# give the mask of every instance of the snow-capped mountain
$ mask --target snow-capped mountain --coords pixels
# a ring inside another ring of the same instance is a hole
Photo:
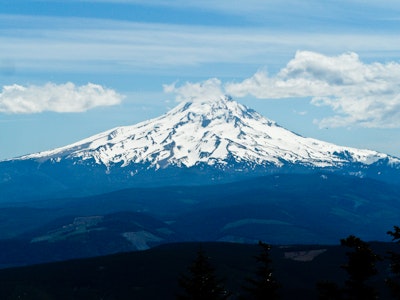
[[[14,159],[0,162],[0,203],[15,198],[33,197],[40,198],[58,195],[92,194],[135,186],[186,185],[233,181],[244,178],[279,173],[333,172],[343,175],[353,175],[400,183],[400,159],[379,152],[340,146],[310,138],[306,138],[289,131],[254,111],[226,97],[218,99],[183,103],[160,117],[131,126],[120,127],[101,133],[65,147],[24,156]]]
[[[55,162],[71,159],[83,161],[94,160],[96,164],[104,165],[109,169],[116,165],[124,167],[134,164],[145,164],[156,169],[163,168],[173,165],[181,167],[192,167],[200,164],[215,165],[226,165],[231,162],[253,166],[266,165],[283,166],[288,163],[317,167],[338,167],[351,163],[358,163],[370,165],[384,159],[393,164],[399,164],[400,160],[375,151],[343,147],[310,138],[305,138],[285,129],[274,122],[265,118],[256,112],[232,100],[227,96],[214,101],[210,101],[181,103],[163,116],[131,126],[119,127],[88,138],[68,146],[19,158],[21,160],[32,159],[41,161],[48,160]]]

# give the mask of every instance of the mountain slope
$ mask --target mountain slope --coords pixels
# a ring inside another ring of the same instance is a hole
[[[214,100],[182,103],[162,116],[136,125],[115,128],[64,147],[0,162],[0,203],[44,198],[89,195],[136,186],[185,185],[198,185],[239,180],[245,177],[252,177],[278,173],[296,173],[333,172],[343,175],[355,175],[359,177],[368,177],[400,184],[400,159],[379,152],[340,146],[310,138],[305,138],[290,131],[265,118],[256,112],[226,97]]]
[[[169,165],[192,167],[201,163],[209,165],[220,164],[224,165],[231,157],[236,163],[245,162],[251,165],[269,165],[282,166],[286,163],[301,164],[318,167],[341,166],[350,163],[360,163],[369,165],[381,160],[387,159],[391,164],[399,164],[400,160],[378,152],[339,146],[309,138],[305,138],[283,128],[252,110],[226,97],[215,101],[210,101],[187,103],[182,103],[163,116],[132,126],[120,127],[104,132],[68,146],[53,150],[25,156],[18,159],[51,160],[55,162],[65,159],[93,160],[98,164],[103,164],[109,168],[117,164],[123,167],[133,164],[148,164],[156,168],[164,168]]]
[[[89,257],[121,252],[143,250],[164,243],[169,243],[182,240],[167,224],[145,214],[128,211],[107,214],[83,216],[80,214],[76,216],[65,216],[57,218],[48,224],[40,220],[36,223],[37,228],[32,229],[25,227],[25,233],[11,239],[0,239],[0,246],[2,250],[0,256],[0,268],[16,265],[24,265],[63,260],[74,258]]]

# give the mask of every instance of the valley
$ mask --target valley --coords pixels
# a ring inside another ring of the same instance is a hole
[[[309,244],[338,245],[340,238],[353,234],[367,241],[388,241],[387,231],[398,223],[400,190],[397,186],[370,179],[332,175],[292,175],[284,174],[256,178],[226,184],[203,186],[174,186],[155,188],[133,188],[89,197],[54,199],[38,202],[27,202],[11,207],[1,206],[0,243],[4,249],[0,262],[2,266],[22,265],[59,260],[110,254],[125,251],[143,250],[157,245],[175,242],[195,242],[218,241],[248,243],[253,244],[261,240],[276,245]],[[16,244],[23,246],[20,251],[13,251]]]

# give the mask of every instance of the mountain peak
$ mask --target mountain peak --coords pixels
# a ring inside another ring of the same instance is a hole
[[[220,104],[232,101],[234,101],[232,97],[226,94],[219,94],[221,95],[216,95],[198,96],[190,98],[185,99],[184,101],[179,101],[182,103],[196,103],[201,104],[213,102],[216,103],[220,103]]]
[[[196,99],[195,101],[183,102],[174,109],[167,113],[167,115],[172,115],[176,114],[180,112],[185,113],[185,112],[193,116],[198,116],[201,120],[224,119],[228,120],[233,117],[242,118],[250,117],[258,119],[263,117],[257,113],[253,110],[235,101],[230,97],[225,95],[217,99],[206,99],[202,100]]]

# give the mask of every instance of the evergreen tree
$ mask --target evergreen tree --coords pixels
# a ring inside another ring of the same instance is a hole
[[[378,260],[380,260],[379,256],[374,253],[367,243],[352,235],[344,239],[341,240],[341,245],[354,249],[354,252],[347,252],[348,262],[347,264],[341,267],[347,271],[349,277],[346,282],[345,293],[347,295],[347,299],[367,300],[378,299],[377,294],[374,288],[368,285],[367,282],[371,277],[377,274],[377,270],[375,265]]]
[[[248,285],[243,287],[246,293],[245,299],[252,299],[256,300],[261,299],[279,299],[278,293],[279,285],[273,275],[273,271],[271,267],[271,263],[270,252],[271,246],[263,242],[259,241],[259,246],[261,250],[260,254],[255,257],[259,265],[255,273],[255,277],[246,279]]]
[[[182,300],[223,300],[229,298],[230,294],[224,287],[221,280],[216,278],[215,271],[209,262],[209,260],[202,249],[200,249],[197,254],[196,258],[192,264],[188,269],[189,273],[188,275],[181,275],[179,283],[183,291],[183,294],[177,296],[177,299]]]
[[[400,299],[400,254],[392,251],[389,251],[390,266],[391,272],[393,276],[387,279],[386,281],[389,287],[391,288],[393,295],[396,299]],[[396,226],[394,226],[394,231],[389,231],[387,232],[391,237],[392,235],[392,241],[398,244],[400,244],[400,227]]]

